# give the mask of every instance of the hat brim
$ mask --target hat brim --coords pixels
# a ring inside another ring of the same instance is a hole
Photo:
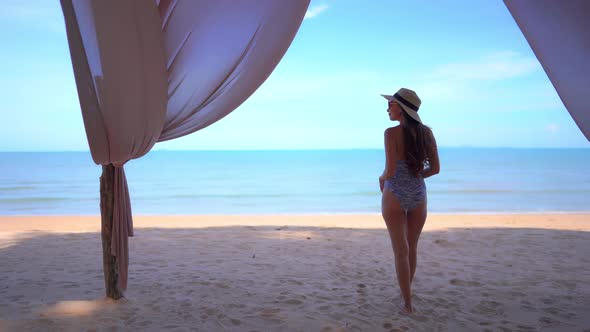
[[[395,96],[391,95],[386,95],[382,94],[380,95],[389,101],[394,101],[398,103],[403,110],[415,120],[421,123],[422,123],[421,119],[417,112],[404,105],[404,104],[395,98]]]

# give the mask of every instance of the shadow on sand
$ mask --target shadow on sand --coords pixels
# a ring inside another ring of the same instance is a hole
[[[130,243],[129,289],[124,300],[116,302],[104,299],[100,233],[23,233],[0,244],[0,330],[198,330],[209,331],[226,330],[245,331],[294,330],[334,331],[349,330],[370,331],[387,330],[533,330],[578,331],[589,328],[587,314],[590,310],[590,232],[585,232],[524,228],[480,228],[425,232],[421,238],[417,276],[413,286],[417,314],[407,316],[400,314],[397,308],[399,293],[395,278],[391,246],[385,230],[279,226],[273,227],[232,226],[228,227],[181,229],[138,228]]]

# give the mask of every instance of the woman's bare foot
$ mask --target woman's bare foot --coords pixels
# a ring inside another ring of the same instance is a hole
[[[400,298],[396,301],[397,303],[397,305],[400,311],[400,313],[405,314],[409,314],[413,313],[413,309],[411,304],[407,305],[404,301],[404,300]]]
[[[413,309],[411,303],[410,305],[406,304],[404,306],[404,311],[406,314],[410,314],[413,313]]]

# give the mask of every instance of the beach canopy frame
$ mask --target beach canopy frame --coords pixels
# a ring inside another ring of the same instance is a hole
[[[143,0],[61,0],[70,52],[85,129],[92,157],[95,163],[104,166],[101,181],[101,207],[104,273],[107,297],[121,298],[127,286],[128,254],[128,236],[134,236],[130,200],[124,169],[125,162],[147,154],[156,142],[174,139],[200,130],[216,122],[237,108],[265,81],[283,56],[294,38],[309,5],[309,0],[224,0],[208,1],[174,0],[149,1]]]

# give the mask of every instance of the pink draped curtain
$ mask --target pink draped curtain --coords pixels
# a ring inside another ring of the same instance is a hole
[[[515,20],[545,71],[569,113],[588,140],[590,140],[590,99],[588,95],[590,91],[590,0],[504,0],[505,4]]]
[[[265,81],[289,47],[303,19],[310,0],[218,0],[212,1],[190,0],[167,0],[157,1],[135,0],[61,0],[70,50],[87,137],[94,163],[115,166],[115,196],[113,218],[112,254],[118,257],[120,288],[126,290],[128,258],[127,237],[133,235],[130,200],[123,166],[127,161],[146,155],[156,142],[177,138],[207,127],[227,115],[241,104]]]

